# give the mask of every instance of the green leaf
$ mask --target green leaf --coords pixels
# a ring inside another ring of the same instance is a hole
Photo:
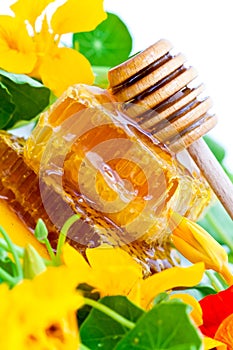
[[[189,288],[185,289],[182,290],[182,293],[184,293],[188,294],[192,296],[199,301],[200,300],[204,298],[204,297],[209,295],[216,294],[215,288],[214,290],[211,286],[205,285],[198,285],[193,288]],[[172,292],[172,294],[180,293],[179,289],[178,291]]]
[[[78,285],[77,289],[81,291],[82,295],[86,298],[88,298],[96,301],[100,299],[100,295],[99,292],[96,291],[94,287],[87,285],[89,284],[83,283]],[[87,305],[84,305],[83,307],[78,310],[77,317],[79,328],[80,328],[82,324],[88,316],[91,310],[91,307]]]
[[[93,350],[101,349],[102,350],[113,350],[116,345],[128,331],[128,329],[105,314],[93,308],[89,315],[83,323],[80,329],[81,342]],[[125,297],[121,296],[113,296],[109,297],[105,297],[98,302],[105,305],[120,314],[120,315],[133,322],[135,322],[140,318],[144,311],[133,304]]]
[[[50,90],[35,80],[25,75],[8,73],[0,69],[0,81],[6,88],[11,97],[11,103],[15,105],[15,109],[11,118],[9,115],[9,121],[4,127],[4,129],[8,129],[12,127],[16,122],[23,120],[30,120],[36,116],[41,112],[49,105]]]
[[[15,263],[7,256],[2,256],[0,259],[0,268],[1,268],[6,272],[12,276],[15,276],[17,274]],[[0,283],[4,282],[3,281],[0,277]]]
[[[109,67],[93,66],[92,68],[94,73],[95,79],[94,84],[97,85],[102,88],[107,88],[109,86],[108,75]]]
[[[223,147],[217,142],[215,140],[208,136],[204,136],[204,139],[210,149],[215,156],[217,160],[221,163],[225,157],[226,153]]]
[[[168,293],[164,292],[163,292],[159,294],[154,298],[153,303],[154,305],[158,304],[162,302],[168,301],[169,300],[169,296]]]
[[[112,67],[121,63],[127,59],[132,49],[132,38],[126,26],[123,22],[116,14],[108,13],[107,19],[97,26],[95,30],[90,32],[76,33],[73,36],[73,47],[84,55],[89,60],[92,65],[97,66],[107,66]]]
[[[197,330],[194,326],[188,315],[189,307],[177,300],[167,302],[163,302],[153,307],[153,309],[143,315],[138,321],[134,329],[133,329],[119,342],[115,348],[115,350],[182,350],[200,350],[202,347],[202,342],[199,334]]]
[[[216,204],[211,207],[207,212],[203,219],[199,220],[199,224],[211,234],[220,244],[224,244],[228,246],[231,250],[233,253],[233,222],[228,214],[225,210],[222,205],[219,201],[216,201]]]
[[[10,121],[13,116],[13,113],[15,109],[15,105],[12,102],[12,97],[8,90],[7,89],[5,85],[0,82],[0,129],[3,129]]]
[[[232,183],[233,181],[233,173],[229,172],[229,171],[225,166],[224,164],[221,164],[223,169],[230,179]]]
[[[226,155],[226,153],[223,147],[213,139],[212,138],[208,136],[204,136],[204,139],[210,149],[215,156],[217,160],[218,160],[226,174],[227,174],[231,181],[233,182],[233,174],[229,172],[229,171],[224,164],[224,159]]]

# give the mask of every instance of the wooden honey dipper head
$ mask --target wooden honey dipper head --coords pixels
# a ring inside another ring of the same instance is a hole
[[[185,65],[185,57],[181,54],[173,55],[171,52],[172,46],[167,40],[161,40],[156,43],[127,61],[111,69],[108,76],[110,84],[109,89],[118,101],[123,102],[124,110],[128,117],[134,120],[144,131],[148,132],[158,140],[165,144],[174,152],[178,152],[187,147],[187,149],[217,196],[233,220],[233,186],[232,184],[201,137],[216,125],[216,116],[208,112],[212,104],[209,97],[203,98],[200,96],[203,91],[203,84],[191,88],[190,83],[198,76],[194,68]]]
[[[212,104],[210,98],[201,98],[200,95],[204,89],[202,84],[195,87],[188,87],[188,84],[197,77],[197,73],[193,67],[188,67],[184,65],[186,60],[182,54],[175,55],[171,54],[172,45],[167,40],[160,40],[149,48],[109,71],[109,79],[111,91],[118,101],[125,102],[125,108],[127,115],[134,119],[143,129],[149,132],[175,152],[187,147],[206,133],[216,125],[216,116],[208,113],[208,111]]]

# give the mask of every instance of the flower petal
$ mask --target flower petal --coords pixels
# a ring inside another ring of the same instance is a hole
[[[35,47],[32,38],[28,34],[25,24],[21,21],[19,21],[15,18],[10,16],[0,16],[0,67],[5,70],[14,73],[22,73],[26,74],[31,72],[34,67],[36,63],[37,58],[35,52]]]
[[[176,299],[176,298],[180,299],[186,304],[190,305],[192,308],[190,315],[194,322],[197,327],[201,325],[203,323],[202,318],[202,310],[199,303],[198,302],[192,295],[185,293],[177,293],[170,295],[170,299]]]
[[[206,231],[200,226],[196,223],[186,218],[182,218],[178,213],[173,213],[171,222],[172,234],[172,239],[177,249],[190,261],[194,263],[202,261],[205,263],[206,269],[213,269],[218,272],[223,274],[223,277],[226,278],[227,282],[232,283],[233,279],[228,267],[228,256],[226,252],[222,246]]]
[[[134,267],[130,266],[120,267],[107,266],[100,269],[94,269],[92,275],[86,283],[96,288],[100,293],[101,297],[115,295],[124,295],[128,297],[131,301],[140,305],[140,279],[138,276],[137,272]]]
[[[227,317],[233,313],[233,287],[231,287],[226,290],[220,292],[214,295],[207,296],[200,301],[200,303],[203,313],[203,324],[200,328],[203,334],[212,338],[214,337],[217,330],[222,321]]]
[[[51,26],[54,32],[55,33],[60,34],[80,32],[94,30],[97,25],[105,19],[108,18],[103,8],[103,0],[88,0],[82,1],[72,0],[68,0],[58,8],[52,17],[51,22]]]
[[[19,0],[13,4],[10,8],[15,14],[17,18],[20,18],[24,20],[28,20],[31,25],[34,26],[36,19],[40,16],[42,12],[47,6],[49,4],[55,1],[56,0]]]
[[[143,296],[142,304],[146,309],[152,301],[154,297],[160,293],[171,289],[175,287],[189,287],[193,286],[197,284],[201,281],[204,271],[204,263],[198,263],[189,267],[176,267],[165,270],[146,279],[142,281],[142,298]]]
[[[208,337],[204,337],[203,342],[204,346],[204,350],[209,350],[213,349],[217,347],[218,350],[227,350],[227,346],[224,344],[214,339]]]
[[[28,244],[31,244],[38,252],[41,256],[48,259],[49,258],[48,253],[44,245],[41,244],[29,230],[26,226],[19,218],[16,213],[12,211],[5,201],[1,200],[0,203],[1,221],[1,225],[6,231],[9,235],[14,243],[15,244],[24,247]]]
[[[93,280],[92,285],[96,287],[100,292],[101,296],[110,295],[125,295],[135,303],[140,305],[140,282],[142,279],[142,267],[126,252],[119,248],[114,248],[108,245],[104,245],[100,247],[86,250],[86,254],[89,262],[91,265],[93,273]]]
[[[5,318],[4,327],[4,337],[0,337],[0,349],[77,349],[79,344],[78,332],[76,318],[76,310],[83,306],[83,299],[76,287],[76,283],[75,274],[65,266],[58,267],[50,267],[42,273],[38,275],[32,280],[24,280],[9,291],[6,299],[3,304],[9,301],[8,311]],[[1,324],[3,327],[3,321],[1,317]]]
[[[222,341],[223,343],[228,345],[227,349],[229,350],[233,350],[233,314],[232,314],[225,319],[223,321],[220,325],[215,335],[215,339],[219,341]]]
[[[87,249],[86,252],[87,257],[91,263],[92,267],[88,265],[82,256],[74,248],[67,244],[63,248],[63,260],[66,266],[76,272],[76,277],[77,285],[81,283],[86,283],[95,288],[100,293],[101,297],[108,295],[127,295],[130,300],[140,305],[140,279],[142,276],[142,272],[140,266],[125,252],[122,253],[121,249],[108,248],[110,249],[99,248]]]
[[[72,49],[68,48],[59,48],[55,47],[51,55],[45,55],[42,60],[41,64],[39,68],[39,72],[43,83],[53,91],[55,95],[59,95],[67,89],[71,85],[79,83],[83,83],[91,85],[94,80],[94,76],[92,72],[90,63],[85,57],[78,52]]]
[[[63,248],[62,253],[63,262],[67,267],[76,269],[78,273],[79,271],[81,272],[90,273],[91,269],[90,267],[82,255],[74,248],[67,243],[66,243]]]
[[[131,266],[135,269],[136,269],[139,277],[142,277],[142,269],[141,267],[127,252],[120,248],[113,248],[112,246],[106,245],[99,246],[101,247],[86,250],[86,254],[89,262],[93,268],[97,268],[102,269],[107,266],[122,267],[126,267]]]

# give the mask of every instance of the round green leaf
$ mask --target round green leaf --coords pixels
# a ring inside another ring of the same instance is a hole
[[[126,327],[114,320],[104,313],[98,310],[93,308],[86,319],[82,324],[80,328],[80,336],[83,344],[92,350],[113,350],[119,341],[127,334],[128,330]],[[144,311],[131,302],[124,296],[108,296],[99,300],[99,303],[107,306],[125,318],[135,323],[144,313]]]
[[[162,302],[156,305],[149,311],[143,314],[138,320],[135,327],[126,334],[117,344],[114,348],[116,350],[181,350],[199,350],[203,349],[200,334],[189,317],[189,307],[185,304],[175,299],[167,302]]]
[[[73,36],[73,47],[84,55],[89,60],[92,65],[99,66],[107,66],[112,67],[121,63],[128,58],[132,48],[132,38],[126,26],[123,22],[116,14],[108,13],[107,19],[97,26],[95,30],[90,32],[76,33]]]

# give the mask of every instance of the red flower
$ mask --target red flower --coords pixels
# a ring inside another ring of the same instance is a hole
[[[233,314],[233,285],[231,287],[214,295],[210,295],[204,298],[200,301],[200,305],[202,309],[203,313],[203,325],[199,327],[203,334],[209,337],[214,338],[217,331],[220,325],[229,315]]]

